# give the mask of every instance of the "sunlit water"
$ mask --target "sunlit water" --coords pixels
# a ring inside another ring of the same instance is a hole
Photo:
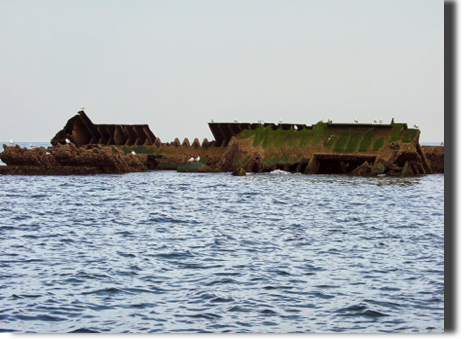
[[[444,175],[433,175],[406,179],[383,177],[369,178],[323,175],[254,174],[243,177],[233,177],[228,173],[200,174],[159,171],[121,175],[70,176],[0,176],[0,330],[6,332],[275,332],[442,332],[444,316]]]

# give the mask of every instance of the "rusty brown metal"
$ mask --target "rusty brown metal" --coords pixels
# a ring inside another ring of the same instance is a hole
[[[58,144],[66,144],[66,138],[78,146],[82,146],[90,144],[113,145],[133,145],[137,146],[146,145],[153,145],[156,139],[156,137],[150,129],[148,125],[130,125],[108,124],[94,124],[84,111],[79,111],[75,116],[68,120],[65,126],[52,138],[51,143],[54,146]]]

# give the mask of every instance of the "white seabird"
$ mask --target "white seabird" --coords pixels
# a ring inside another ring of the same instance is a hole
[[[13,139],[10,139],[10,143],[13,147],[14,143]]]
[[[420,125],[416,124],[415,123],[414,128],[418,128],[417,129],[420,127],[418,126]]]
[[[134,150],[130,150],[132,151],[130,152],[132,156],[135,156],[136,154]]]
[[[30,143],[30,148],[31,148],[34,149],[32,148],[37,148],[37,146]]]
[[[294,125],[294,128],[295,132],[298,131],[298,126],[296,125]]]
[[[375,120],[374,118],[374,124],[378,123],[377,122],[376,118]]]
[[[234,123],[238,123],[237,119],[234,119]]]
[[[329,120],[328,118],[328,123],[332,123],[333,121],[332,116]]]
[[[193,162],[196,160],[192,157],[188,159],[188,162],[192,163]]]
[[[195,162],[199,162],[200,160],[200,156],[197,156],[195,160]]]
[[[354,121],[357,125],[358,122],[358,119],[356,118],[355,117]]]
[[[69,139],[66,138],[65,140],[66,144],[70,145],[69,144],[71,143]]]
[[[211,119],[211,123],[214,123],[214,119]]]
[[[444,141],[442,141],[441,144],[441,146],[444,146]]]
[[[279,124],[282,124],[282,118],[279,119]]]
[[[379,122],[381,125],[383,123],[383,119],[380,119]]]
[[[81,105],[81,111],[84,111],[84,106]]]

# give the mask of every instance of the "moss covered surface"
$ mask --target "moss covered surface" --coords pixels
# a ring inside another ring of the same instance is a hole
[[[162,150],[156,147],[150,146],[116,146],[119,148],[123,150],[125,154],[129,154],[132,150],[136,152],[136,154],[138,154],[159,155],[163,153]]]
[[[350,135],[350,131],[343,131],[339,133],[339,136],[336,141],[333,150],[334,152],[338,152],[339,153],[344,152]]]
[[[393,127],[392,132],[389,143],[395,142],[399,140],[400,140],[405,124],[394,124]]]
[[[280,127],[275,130],[273,130],[271,125],[265,127],[260,126],[253,130],[248,129],[241,132],[238,139],[248,139],[253,137],[252,147],[257,147],[261,146],[263,149],[276,148],[281,148],[285,146],[289,148],[297,147],[300,149],[304,149],[311,143],[312,146],[316,146],[320,144],[322,138],[326,132],[327,124],[323,123],[320,123],[310,128],[305,127],[297,131],[293,129],[284,130]]]
[[[361,132],[354,132],[350,137],[350,138],[345,149],[346,152],[354,152],[358,149],[360,142],[362,139],[363,133]]]
[[[177,171],[180,172],[210,172],[212,171],[211,167],[207,166],[205,163],[199,162],[194,162],[192,163],[188,163],[178,166]]]
[[[236,136],[239,141],[240,154],[234,160],[234,166],[246,166],[249,152],[253,149],[259,149],[262,154],[262,162],[268,165],[283,163],[288,164],[295,164],[300,159],[305,158],[309,159],[314,153],[335,153],[348,154],[352,153],[363,154],[367,153],[372,154],[377,153],[388,160],[392,151],[389,147],[389,142],[402,140],[406,143],[413,141],[417,136],[419,131],[406,128],[406,124],[377,125],[367,124],[340,124],[336,125],[324,123],[319,123],[310,127],[300,127],[297,132],[292,127],[284,131],[280,125],[274,130],[275,126],[259,126],[254,129],[244,130]]]
[[[373,151],[377,151],[381,149],[384,145],[385,141],[385,137],[381,136],[373,143],[373,147],[372,149]]]
[[[418,137],[419,130],[414,129],[410,129],[408,130],[404,130],[402,135],[401,137],[401,141],[405,143],[408,143],[416,139],[417,135]]]
[[[367,152],[370,147],[372,143],[372,138],[373,138],[375,133],[373,132],[375,131],[371,130],[365,133],[359,145],[359,147],[358,151],[361,152]]]

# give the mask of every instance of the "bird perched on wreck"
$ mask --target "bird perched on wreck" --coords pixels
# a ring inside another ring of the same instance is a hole
[[[355,117],[354,121],[357,125],[358,122],[358,119],[356,118]]]
[[[380,119],[379,122],[381,125],[383,123],[383,119]]]
[[[130,152],[132,156],[135,156],[136,154],[134,150],[130,150],[132,151]]]
[[[332,123],[333,121],[332,116],[329,120],[328,118],[328,123]]]
[[[279,119],[279,124],[282,124],[282,118]]]
[[[81,107],[80,111],[84,111],[84,106],[81,105]]]
[[[417,129],[420,127],[418,126],[420,125],[416,124],[415,123],[414,128],[418,128]]]
[[[374,124],[378,123],[377,122],[376,118],[375,120],[374,118]]]
[[[200,156],[198,156],[195,158],[195,162],[199,162],[200,160]]]
[[[211,119],[211,123],[214,123],[214,119]]]
[[[294,128],[295,132],[298,131],[298,126],[296,125],[294,125]]]
[[[444,146],[444,141],[442,141],[441,144],[441,146]]]
[[[238,120],[236,119],[234,119],[234,123],[238,123]]]
[[[188,162],[191,163],[195,161],[196,160],[192,157],[188,159]]]
[[[69,139],[66,138],[65,141],[68,146],[70,143],[71,143]]]
[[[10,139],[10,143],[13,147],[14,143],[13,139]]]
[[[31,148],[34,149],[32,148],[37,148],[37,146],[30,143],[30,148]]]

